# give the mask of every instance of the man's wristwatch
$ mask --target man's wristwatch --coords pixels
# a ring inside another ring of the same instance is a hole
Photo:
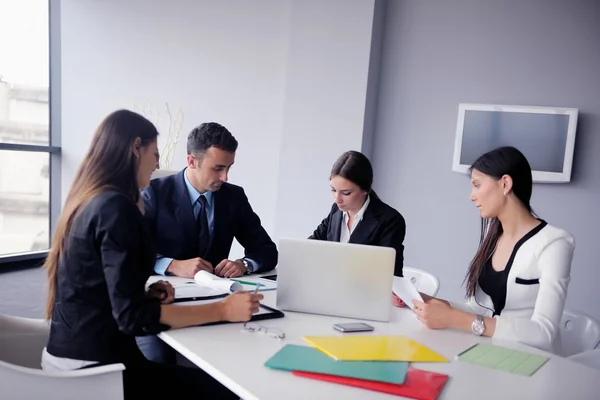
[[[480,336],[485,332],[485,328],[484,317],[481,315],[477,315],[475,320],[473,321],[471,326],[472,332],[475,335]]]
[[[245,274],[249,274],[252,273],[251,267],[249,262],[245,259],[241,259],[239,260],[243,263],[245,271]]]

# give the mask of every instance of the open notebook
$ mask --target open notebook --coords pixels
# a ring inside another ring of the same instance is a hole
[[[205,271],[199,271],[195,276],[193,281],[186,281],[178,284],[174,284],[175,292],[175,302],[188,301],[205,300],[222,297],[239,290],[248,291],[254,291],[259,284],[259,291],[263,291],[274,290],[277,286],[275,282],[264,281],[262,282],[255,278],[236,278],[230,279],[217,276]]]
[[[194,275],[194,280],[179,284],[174,286],[175,292],[175,302],[185,301],[206,300],[216,298],[224,297],[233,292],[239,290],[244,290],[243,285],[240,283],[229,279],[216,276],[205,271],[200,271]]]

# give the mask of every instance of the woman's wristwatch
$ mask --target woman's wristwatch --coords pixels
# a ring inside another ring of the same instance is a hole
[[[477,315],[475,320],[472,322],[471,327],[472,333],[478,336],[482,336],[485,331],[485,327],[484,318],[482,315]]]

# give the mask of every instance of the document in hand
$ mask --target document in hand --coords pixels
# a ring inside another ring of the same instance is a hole
[[[393,285],[393,292],[409,307],[413,310],[413,300],[417,300],[423,302],[423,298],[409,279],[402,277],[395,277]]]
[[[200,284],[214,289],[232,292],[239,290],[243,290],[243,287],[241,283],[225,278],[220,277],[203,270],[196,272],[194,280]]]

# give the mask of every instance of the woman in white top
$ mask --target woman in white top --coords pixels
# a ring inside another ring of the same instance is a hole
[[[404,219],[400,213],[382,201],[372,189],[373,177],[373,170],[369,159],[362,153],[355,151],[347,151],[339,157],[333,166],[330,176],[330,184],[334,202],[327,217],[323,219],[321,223],[309,238],[311,239],[371,245],[394,248],[396,252],[395,268],[394,275],[402,276],[404,240],[406,228]]]
[[[426,326],[433,329],[453,328],[499,339],[516,341],[548,351],[559,353],[559,326],[564,308],[570,276],[571,263],[575,245],[572,235],[535,217],[530,205],[532,189],[532,177],[530,165],[524,155],[514,147],[502,147],[482,155],[471,167],[472,191],[470,197],[481,213],[482,223],[480,246],[471,263],[465,278],[468,302],[464,304],[427,297],[425,303],[414,301],[415,313]]]

